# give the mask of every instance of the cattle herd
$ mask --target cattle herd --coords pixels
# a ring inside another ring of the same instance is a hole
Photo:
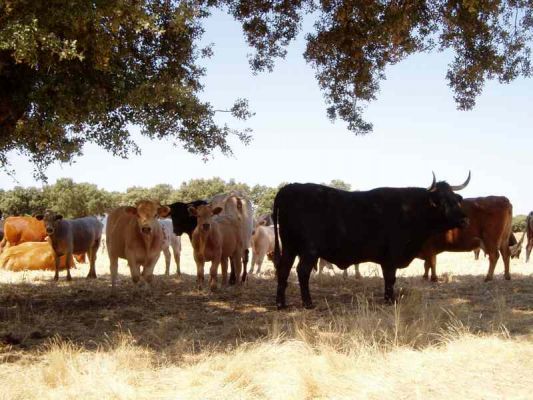
[[[66,220],[59,213],[49,210],[29,216],[12,216],[0,221],[0,268],[12,270],[45,269],[55,270],[54,280],[59,280],[59,269],[66,269],[66,280],[71,280],[70,269],[76,259],[87,257],[90,266],[87,278],[96,278],[95,264],[99,248],[105,244],[108,251],[112,289],[117,286],[118,258],[127,260],[133,283],[152,285],[154,268],[162,251],[165,257],[165,274],[170,274],[171,248],[180,275],[181,234],[186,233],[191,241],[197,272],[197,287],[203,289],[205,262],[211,262],[208,283],[211,290],[217,290],[219,265],[221,272],[221,285],[242,285],[248,274],[260,273],[265,256],[273,260],[276,271],[277,287],[276,304],[279,309],[286,307],[285,289],[294,261],[298,256],[297,273],[304,308],[313,308],[308,280],[313,269],[336,266],[345,271],[354,264],[359,278],[358,263],[371,261],[380,264],[385,284],[384,297],[386,302],[393,302],[397,268],[406,268],[416,258],[424,259],[425,279],[437,280],[436,255],[445,251],[463,252],[483,250],[490,260],[486,281],[492,280],[497,261],[501,255],[504,265],[504,278],[510,279],[510,258],[519,257],[524,239],[527,234],[526,259],[528,263],[533,246],[533,211],[527,216],[526,229],[519,241],[512,233],[512,204],[506,197],[493,196],[464,199],[456,192],[469,185],[470,175],[462,185],[453,186],[434,178],[429,188],[379,188],[368,191],[350,192],[316,184],[289,184],[280,189],[275,198],[272,213],[254,218],[252,202],[241,193],[236,191],[187,203],[177,202],[166,206],[151,200],[141,200],[134,206],[118,207],[108,213],[103,242],[104,224],[94,216]],[[248,272],[249,247],[253,250]]]

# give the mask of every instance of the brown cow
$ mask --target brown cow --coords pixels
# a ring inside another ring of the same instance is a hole
[[[110,263],[112,287],[116,286],[118,270],[118,258],[126,259],[130,268],[132,280],[136,285],[142,277],[146,283],[151,284],[153,279],[153,270],[160,256],[164,239],[163,230],[157,218],[166,215],[170,212],[169,208],[151,200],[140,200],[135,207],[118,207],[109,214],[106,227],[106,242]],[[143,267],[142,274],[140,270],[141,265]]]
[[[526,225],[527,239],[528,239],[526,247],[526,262],[528,262],[533,248],[533,210],[532,213],[531,211],[526,219]]]
[[[59,279],[59,258],[63,255],[67,255],[67,280],[71,280],[70,268],[73,254],[78,254],[87,252],[90,264],[90,269],[87,278],[96,278],[95,264],[97,252],[99,247],[101,238],[103,225],[96,217],[87,217],[72,219],[63,219],[63,216],[52,211],[48,210],[42,215],[37,215],[36,218],[44,221],[48,240],[54,249],[55,255],[56,271],[54,277],[56,281]]]
[[[1,268],[13,271],[32,270],[55,270],[55,254],[51,245],[47,242],[27,242],[7,248],[5,250],[0,256],[0,268]],[[64,270],[66,267],[66,255],[62,255],[60,259],[59,269]],[[72,259],[70,265],[74,265]]]
[[[37,242],[44,241],[47,235],[45,229],[44,223],[36,218],[28,216],[13,216],[6,219],[4,223],[4,237],[0,243],[0,253],[6,248],[26,242]]]
[[[203,286],[204,278],[204,263],[211,261],[210,278],[209,283],[211,290],[216,290],[217,286],[217,275],[218,265],[222,264],[222,283],[226,286],[227,280],[228,259],[231,257],[233,262],[236,281],[237,285],[241,284],[242,259],[245,246],[243,238],[242,226],[239,220],[229,215],[217,215],[223,211],[221,207],[213,207],[210,205],[201,205],[197,207],[189,206],[189,213],[197,218],[197,225],[192,234],[192,244],[194,252],[194,257],[197,267],[197,281],[199,289]]]
[[[467,252],[482,247],[489,256],[489,269],[485,281],[493,280],[494,271],[500,252],[503,258],[505,271],[505,279],[510,280],[509,260],[511,253],[508,243],[511,232],[512,218],[512,205],[506,197],[500,196],[483,197],[464,199],[460,207],[469,219],[469,223],[466,227],[453,229],[434,235],[428,239],[418,257],[424,260],[425,272],[423,278],[428,280],[428,273],[431,268],[431,281],[437,281],[436,268],[436,255],[444,251],[461,252]]]
[[[516,238],[516,237],[512,231],[509,237],[509,243],[508,243],[511,253],[511,258],[515,258],[519,259],[520,257],[524,235],[522,237],[518,242]],[[472,252],[474,252],[475,260],[479,260],[480,251],[483,249],[481,247],[476,249]],[[484,250],[484,254],[486,258],[487,254]]]

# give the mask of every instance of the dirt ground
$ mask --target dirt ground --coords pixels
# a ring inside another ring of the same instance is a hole
[[[392,307],[382,304],[383,283],[378,265],[366,264],[361,265],[362,279],[356,279],[351,268],[349,278],[343,280],[341,270],[327,271],[325,275],[312,277],[311,292],[317,308],[311,311],[302,310],[297,279],[292,274],[288,292],[289,311],[275,311],[274,302],[276,286],[272,264],[264,265],[260,276],[251,276],[243,288],[228,287],[214,292],[196,290],[194,268],[189,240],[183,237],[182,278],[176,277],[174,260],[171,265],[172,276],[164,276],[164,259],[162,255],[156,268],[157,279],[152,290],[134,287],[130,281],[129,272],[123,259],[119,268],[121,276],[116,294],[111,291],[107,254],[99,251],[97,263],[98,280],[86,280],[88,264],[79,264],[73,274],[73,282],[66,282],[64,271],[58,284],[52,280],[53,272],[18,272],[0,271],[0,359],[4,362],[25,362],[37,357],[42,346],[52,340],[66,340],[84,349],[93,350],[107,343],[115,335],[127,332],[140,345],[150,348],[166,360],[190,359],[205,351],[228,351],[243,343],[251,343],[281,334],[292,337],[296,334],[294,320],[302,318],[319,332],[339,316],[357,314],[364,307],[367,312],[393,319]],[[495,281],[483,283],[489,259],[475,261],[472,253],[446,253],[439,256],[437,271],[441,279],[437,284],[420,280],[423,270],[421,261],[416,261],[407,269],[400,271],[397,287],[406,306],[413,303],[425,308],[442,326],[452,318],[457,319],[473,333],[491,333],[501,325],[513,336],[530,337],[533,327],[533,264],[526,265],[522,260],[513,260],[511,265],[512,281],[502,280],[503,264],[499,261]],[[422,347],[432,343],[431,335],[436,332],[428,332],[410,341],[410,345]],[[419,321],[421,317],[418,310],[413,316],[406,312],[406,318]]]

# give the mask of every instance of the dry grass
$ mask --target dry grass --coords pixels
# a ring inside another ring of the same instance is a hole
[[[532,265],[512,260],[513,281],[503,281],[500,273],[492,283],[482,283],[489,260],[475,261],[472,253],[444,254],[439,257],[438,271],[442,278],[436,285],[419,279],[423,269],[419,261],[401,273],[397,285],[403,296],[399,305],[393,307],[382,304],[383,283],[377,265],[362,265],[363,280],[343,279],[340,273],[313,278],[311,288],[317,309],[310,311],[301,309],[298,284],[293,276],[288,290],[289,312],[274,311],[275,285],[272,268],[268,265],[261,277],[253,277],[242,290],[229,288],[213,293],[195,290],[191,250],[185,238],[182,259],[183,278],[159,276],[152,291],[133,288],[123,262],[119,270],[123,275],[116,296],[111,294],[107,255],[99,254],[96,282],[84,280],[89,266],[81,265],[73,272],[74,282],[52,282],[52,272],[0,272],[0,380],[3,384],[0,399],[109,399],[231,399],[317,399],[382,398],[393,395],[402,398],[530,398],[533,387],[533,286]],[[161,258],[156,274],[163,274],[165,264]]]

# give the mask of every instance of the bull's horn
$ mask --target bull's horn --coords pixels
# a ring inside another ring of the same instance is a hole
[[[431,185],[428,189],[428,191],[431,191],[435,189],[436,181],[435,173],[432,170],[433,180]]]
[[[455,186],[451,186],[451,189],[454,191],[458,191],[463,189],[469,184],[471,177],[471,172],[470,170],[467,178],[465,182],[461,185]]]

